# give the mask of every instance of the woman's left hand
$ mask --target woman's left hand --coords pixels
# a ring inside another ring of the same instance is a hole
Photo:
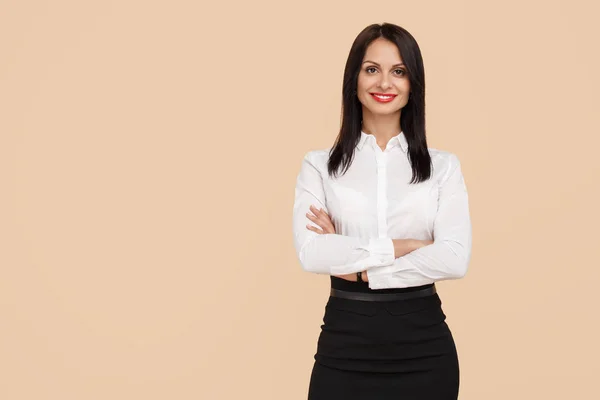
[[[306,225],[308,229],[315,232],[319,234],[331,233],[336,234],[335,228],[328,214],[321,208],[320,210],[315,207],[311,205],[310,209],[314,215],[309,212],[306,215],[309,219],[322,229],[319,229],[310,225]]]
[[[318,209],[311,204],[310,209],[314,215],[309,212],[306,215],[308,218],[321,228],[321,229],[314,227],[308,224],[306,228],[319,234],[336,234],[335,228],[331,219],[329,215],[322,208]],[[355,273],[351,274],[339,275],[333,275],[346,280],[357,282],[357,277]],[[362,272],[362,276],[363,280],[367,281],[367,277],[365,272]]]

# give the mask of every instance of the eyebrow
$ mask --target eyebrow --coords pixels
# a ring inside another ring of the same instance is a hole
[[[377,63],[369,60],[367,60],[363,62],[363,64],[368,62],[374,64],[378,66],[379,66],[381,65]],[[399,63],[394,65],[393,66],[393,67],[400,66],[404,66],[404,64],[403,63]]]

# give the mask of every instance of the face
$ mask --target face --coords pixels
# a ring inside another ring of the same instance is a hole
[[[383,38],[378,38],[368,45],[358,77],[357,94],[359,100],[362,104],[363,114],[368,113],[375,115],[385,115],[397,113],[407,104],[410,90],[410,83],[398,49],[395,44]]]

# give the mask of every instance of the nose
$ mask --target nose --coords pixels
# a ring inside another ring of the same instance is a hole
[[[379,85],[382,89],[383,90],[387,90],[391,85],[388,79],[384,76],[381,80]]]

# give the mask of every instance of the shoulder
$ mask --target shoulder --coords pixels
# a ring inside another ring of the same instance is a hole
[[[435,148],[428,148],[429,153],[431,158],[434,163],[447,164],[455,163],[459,162],[459,158],[456,154],[449,151],[439,149]]]
[[[303,159],[303,163],[308,163],[320,171],[326,170],[327,163],[329,158],[330,148],[322,149],[310,150],[306,152]]]
[[[433,168],[433,172],[437,179],[441,182],[445,181],[450,175],[456,172],[461,173],[461,164],[458,155],[452,152],[444,150],[433,148],[428,148],[432,160]]]

